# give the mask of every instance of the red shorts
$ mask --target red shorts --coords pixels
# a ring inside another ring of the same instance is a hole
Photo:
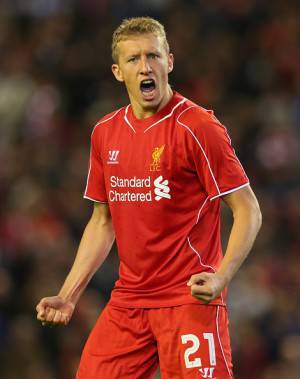
[[[81,359],[76,379],[145,379],[152,378],[159,364],[162,379],[204,378],[215,379],[233,379],[227,312],[226,308],[222,306],[194,304],[173,307],[152,309],[134,308],[122,308],[108,304],[100,316],[86,343]]]

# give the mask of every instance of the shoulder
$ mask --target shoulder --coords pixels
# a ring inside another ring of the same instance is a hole
[[[195,134],[204,138],[213,137],[220,133],[224,133],[226,129],[216,117],[213,110],[208,110],[196,104],[191,101],[187,100],[182,107],[180,112],[177,117],[177,123],[190,133]]]
[[[202,122],[205,123],[211,121],[220,123],[215,116],[213,110],[209,110],[187,99],[181,108],[177,118],[177,121],[182,123],[186,122],[190,124],[191,126],[194,124],[198,124]]]
[[[104,116],[96,122],[96,123],[93,128],[92,134],[97,133],[98,133],[101,128],[101,126],[111,126],[118,122],[120,118],[124,116],[125,108],[127,107],[122,107]]]

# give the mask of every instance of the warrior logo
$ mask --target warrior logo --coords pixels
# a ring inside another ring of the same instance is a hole
[[[168,180],[164,180],[162,176],[160,176],[154,180],[154,184],[155,188],[154,187],[155,199],[158,201],[162,199],[162,198],[171,199],[171,195],[169,194],[170,190],[170,187],[167,185],[169,184]]]
[[[165,146],[166,145],[162,145],[162,146],[154,148],[152,154],[153,161],[150,165],[150,171],[160,171],[160,158],[164,150]]]
[[[118,164],[119,162],[117,160],[119,154],[119,150],[111,150],[109,151],[109,155],[108,159],[109,158],[107,162],[109,164]]]
[[[213,367],[208,367],[204,368],[198,370],[200,371],[202,377],[205,378],[211,378],[213,379],[213,373],[215,368]]]

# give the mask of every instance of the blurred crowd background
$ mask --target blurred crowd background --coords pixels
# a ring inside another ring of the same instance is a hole
[[[300,2],[296,0],[184,0],[0,0],[0,7],[0,272],[0,379],[69,379],[74,377],[83,345],[94,322],[107,301],[117,275],[118,260],[115,247],[100,271],[95,276],[80,302],[69,326],[65,328],[43,328],[35,319],[35,307],[40,298],[57,293],[72,263],[82,231],[91,213],[92,204],[82,198],[87,173],[90,133],[96,121],[105,114],[128,103],[125,89],[111,77],[110,36],[123,18],[141,15],[154,16],[164,23],[172,51],[175,55],[175,69],[169,80],[175,89],[205,107],[214,109],[217,116],[229,129],[235,148],[250,178],[262,208],[264,223],[255,247],[248,259],[230,286],[229,306],[234,365],[237,379],[300,379],[300,99]],[[229,212],[224,210],[223,223],[224,235],[228,236],[231,220]]]

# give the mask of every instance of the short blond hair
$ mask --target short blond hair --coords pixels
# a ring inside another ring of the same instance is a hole
[[[166,37],[166,33],[163,25],[158,21],[152,18],[148,17],[133,17],[135,18],[124,19],[117,29],[114,31],[112,39],[112,58],[115,63],[119,62],[118,61],[118,43],[127,39],[131,36],[136,35],[149,34],[153,34],[162,39],[165,48],[167,53],[169,53],[169,45]]]

